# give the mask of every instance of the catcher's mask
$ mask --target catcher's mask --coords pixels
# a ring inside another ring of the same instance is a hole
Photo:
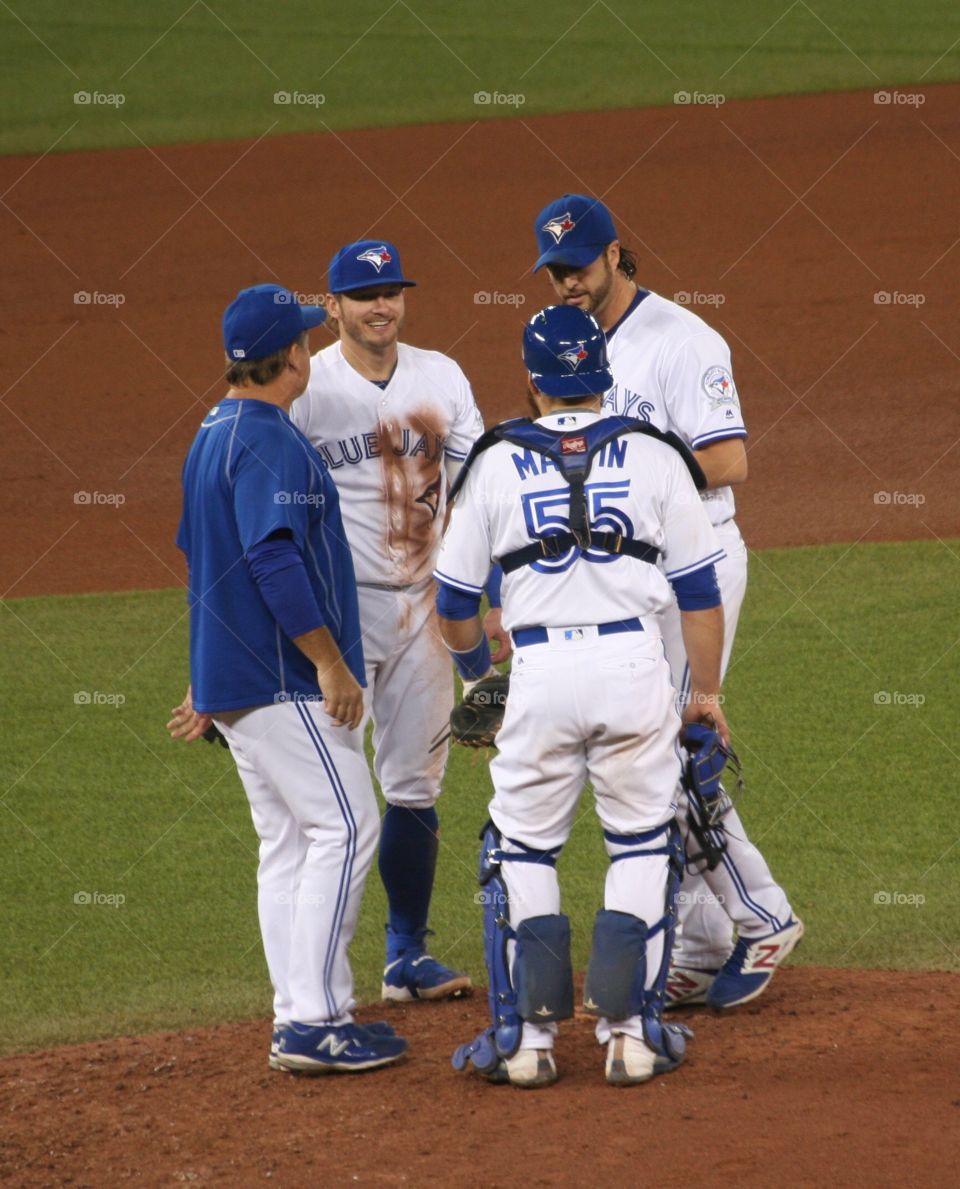
[[[536,387],[548,396],[566,399],[597,395],[612,387],[613,379],[608,362],[605,336],[593,315],[574,306],[553,305],[542,309],[530,319],[523,331],[523,361]]]

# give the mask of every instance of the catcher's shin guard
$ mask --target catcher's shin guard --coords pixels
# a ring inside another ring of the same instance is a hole
[[[587,1011],[616,1021],[641,1016],[646,1043],[659,1055],[660,1070],[671,1069],[682,1060],[690,1030],[682,1025],[665,1026],[661,1023],[666,981],[676,925],[676,900],[683,864],[683,851],[678,827],[671,821],[656,829],[635,835],[620,835],[604,832],[611,862],[662,855],[668,858],[664,911],[660,919],[651,925],[631,914],[601,908],[597,914],[584,993],[584,1006]],[[661,961],[652,979],[648,978],[647,941],[662,932],[664,936]],[[661,846],[649,846],[661,839]]]
[[[526,919],[515,930],[510,926],[508,896],[499,868],[503,860],[556,862],[554,853],[522,848],[518,854],[505,854],[501,848],[502,837],[491,821],[482,830],[479,876],[484,917],[484,944],[489,986],[488,995],[492,1024],[471,1042],[457,1047],[452,1058],[453,1067],[461,1072],[469,1066],[487,1076],[495,1075],[501,1062],[515,1055],[520,1046],[524,1016],[543,1023],[573,1015],[573,987],[569,943],[569,922],[565,916],[552,915]],[[510,939],[517,942],[514,965],[517,975],[517,986],[512,980],[507,946]]]

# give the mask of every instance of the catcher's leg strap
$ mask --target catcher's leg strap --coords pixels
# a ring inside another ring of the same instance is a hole
[[[522,1020],[543,1024],[572,1017],[574,1013],[573,975],[570,948],[570,925],[568,917],[562,914],[550,914],[524,919],[517,928],[513,972],[516,988],[517,1010]]]
[[[453,1069],[466,1069],[470,1063],[480,1074],[491,1074],[503,1058],[512,1057],[519,1047],[523,1031],[523,1018],[517,1005],[517,994],[510,968],[507,944],[517,939],[517,933],[510,924],[509,898],[500,868],[502,861],[556,863],[558,850],[535,850],[514,842],[516,849],[505,855],[502,849],[503,837],[492,821],[481,830],[481,848],[478,877],[481,890],[479,897],[483,906],[483,954],[487,967],[488,992],[487,999],[490,1009],[490,1026],[468,1044],[462,1045],[453,1054]],[[539,987],[544,978],[535,940],[531,938],[526,947],[533,952],[533,987]],[[567,940],[567,963],[569,963],[569,940]]]

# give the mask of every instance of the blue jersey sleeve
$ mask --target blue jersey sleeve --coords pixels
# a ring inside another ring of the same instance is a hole
[[[293,447],[294,434],[278,419],[276,426],[266,433],[261,421],[255,441],[249,444],[237,443],[237,455],[230,476],[237,529],[244,553],[279,532],[287,530],[302,551],[308,538],[310,508],[323,503],[324,495],[314,471],[301,449]]]

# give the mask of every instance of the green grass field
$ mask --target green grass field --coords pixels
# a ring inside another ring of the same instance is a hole
[[[109,0],[67,6],[57,0],[32,0],[31,4],[0,5],[0,153],[28,153],[194,140],[531,114],[672,103],[677,92],[719,94],[729,98],[949,81],[960,76],[960,9],[948,0],[928,0],[908,7],[891,0],[852,0],[842,5],[776,0],[741,0],[737,3],[658,0],[639,6],[601,0],[557,0],[549,6],[493,0],[483,5],[454,5],[436,0],[356,0],[349,6],[320,5],[314,0],[156,0],[147,6]],[[475,103],[477,92],[491,95],[490,103]],[[91,97],[88,103],[75,103],[77,92]]]
[[[182,591],[161,592],[18,600],[0,604],[1,683],[11,696],[0,751],[0,819],[5,843],[0,892],[4,908],[0,1050],[269,1013],[270,996],[255,911],[255,840],[232,761],[221,748],[175,744],[162,727],[186,680],[186,625]],[[960,851],[955,840],[957,658],[960,541],[772,551],[752,554],[750,591],[727,684],[727,708],[748,777],[741,813],[809,925],[800,963],[960,969]],[[442,852],[433,918],[438,954],[483,980],[479,909],[475,903],[476,834],[484,818],[490,780],[481,757],[459,751],[453,758],[442,803]],[[576,964],[582,967],[607,865],[588,795],[560,868],[566,910],[573,920]],[[353,956],[360,994],[378,994],[384,903],[376,873],[371,876]]]

